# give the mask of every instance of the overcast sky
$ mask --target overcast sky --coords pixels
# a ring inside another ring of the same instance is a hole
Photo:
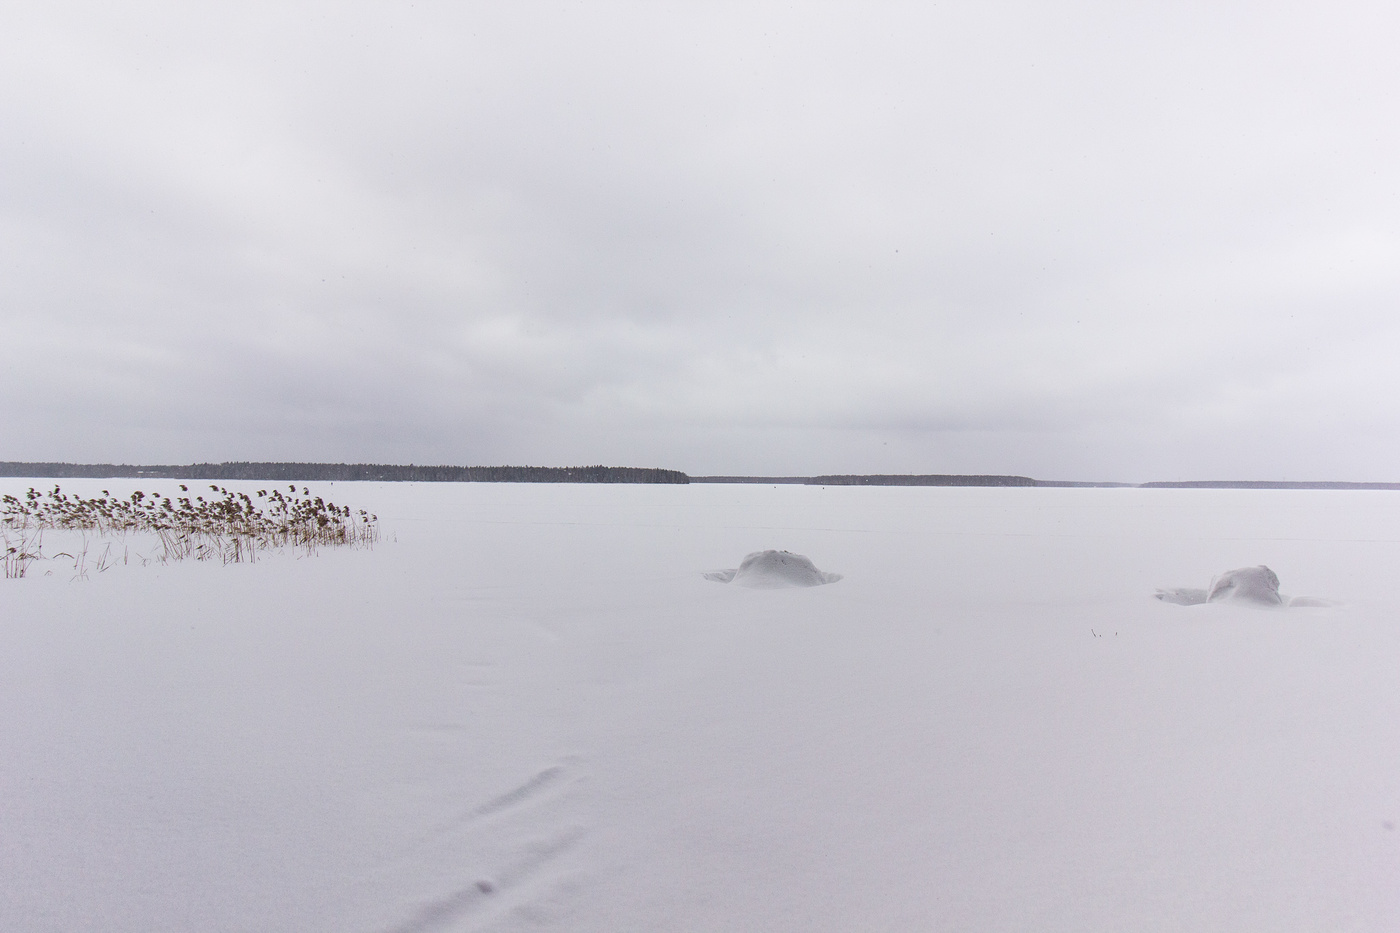
[[[1195,478],[1400,480],[1400,8],[1391,3],[654,3],[0,3],[0,460],[167,462],[258,460],[662,466],[694,473],[983,472],[1126,481]]]

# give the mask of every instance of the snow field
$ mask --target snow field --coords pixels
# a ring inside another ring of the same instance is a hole
[[[0,587],[0,922],[36,931],[837,930],[1389,930],[1400,928],[1400,692],[1395,573],[1400,556],[1400,496],[1385,492],[365,484],[322,484],[336,501],[379,513],[385,539],[372,550],[262,556],[256,564],[123,565],[76,582],[46,561]],[[1154,601],[1154,590],[1261,563],[1277,572],[1285,591],[1334,598],[1334,608],[1272,610],[1225,604],[1182,607]],[[713,584],[701,575],[765,548],[794,551],[844,578],[836,585],[766,591]],[[63,489],[88,494],[126,481],[68,481]]]

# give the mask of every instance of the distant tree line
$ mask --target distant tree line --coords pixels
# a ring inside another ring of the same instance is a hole
[[[805,481],[810,485],[868,485],[891,486],[969,486],[1026,487],[1038,485],[1036,480],[1021,476],[989,475],[958,475],[933,474],[929,475],[832,475],[811,477]]]
[[[731,476],[727,475],[715,476],[698,476],[690,476],[690,483],[723,484],[763,484],[770,485],[793,484],[808,484],[812,481],[810,477],[794,476]]]
[[[482,467],[323,463],[246,462],[205,463],[185,465],[151,465],[0,462],[0,476],[12,477],[162,478],[208,480],[480,482],[685,484],[690,480],[685,473],[673,470],[606,466],[563,467],[500,466]]]
[[[1016,487],[1060,487],[1127,486],[1136,484],[1045,481],[1014,475],[923,474],[843,474],[806,477],[722,476],[691,476],[676,470],[624,467],[440,466],[281,462],[234,462],[175,465],[79,464],[55,462],[0,462],[0,477],[57,478],[160,478],[206,480],[301,481],[387,481],[658,484],[723,483],[892,486]],[[1142,483],[1143,488],[1307,489],[1400,489],[1400,483],[1249,481],[1182,481]]]

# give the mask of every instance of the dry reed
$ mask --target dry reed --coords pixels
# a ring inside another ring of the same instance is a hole
[[[20,534],[17,544],[5,536],[5,576],[23,577],[30,561],[41,558],[41,536],[44,529],[91,532],[101,535],[145,533],[157,536],[161,550],[152,558],[161,561],[190,558],[228,563],[254,560],[258,551],[300,547],[312,552],[319,546],[370,546],[379,538],[377,516],[311,496],[309,490],[258,490],[254,496],[210,485],[211,497],[182,495],[170,497],[136,491],[127,498],[112,497],[105,489],[101,497],[86,498],[64,494],[57,485],[47,494],[31,488],[22,498],[11,495],[0,496],[0,528]],[[189,488],[181,483],[180,490],[188,494]]]

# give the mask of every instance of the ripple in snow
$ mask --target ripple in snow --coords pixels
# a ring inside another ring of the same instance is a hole
[[[808,587],[833,583],[841,579],[841,574],[823,572],[817,569],[807,557],[789,552],[770,549],[749,554],[743,560],[739,568],[703,574],[706,579],[717,582],[731,583],[757,588]]]
[[[1331,601],[1310,597],[1287,597],[1279,592],[1279,578],[1268,566],[1260,566],[1236,569],[1215,576],[1208,589],[1177,588],[1157,591],[1156,598],[1166,602],[1182,605],[1197,605],[1209,602],[1239,602],[1261,606],[1329,606]]]

